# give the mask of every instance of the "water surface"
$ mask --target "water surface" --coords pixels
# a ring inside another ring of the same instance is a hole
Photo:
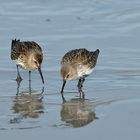
[[[109,140],[116,139],[124,140],[139,139],[140,135],[139,133],[140,125],[139,121],[140,111],[140,93],[139,95],[140,69],[139,57],[140,51],[140,43],[139,39],[140,31],[140,0],[119,0],[115,1],[111,0],[82,0],[78,1],[50,0],[12,1],[8,0],[1,1],[0,8],[0,53],[0,107],[0,134],[2,139],[24,139],[30,137],[30,139],[41,139],[45,138],[52,139],[75,139],[79,140],[88,138]],[[86,99],[84,100],[78,98],[77,86],[77,81],[69,81],[66,86],[64,95],[67,102],[63,103],[60,92],[62,84],[62,80],[59,73],[60,67],[60,62],[63,55],[68,51],[77,48],[86,48],[92,50],[100,49],[100,53],[95,71],[87,78],[84,84],[84,88]],[[19,86],[15,81],[16,75],[16,69],[15,65],[10,59],[10,50],[11,40],[15,38],[25,40],[33,40],[37,42],[42,46],[44,54],[44,60],[42,65],[42,69],[46,84],[42,85],[39,73],[36,71],[32,72],[32,78],[31,87],[29,87],[28,76],[28,72],[24,70],[20,70],[23,80]]]

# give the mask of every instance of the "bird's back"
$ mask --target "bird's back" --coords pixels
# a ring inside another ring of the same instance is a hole
[[[14,39],[16,40],[12,40],[11,47],[11,59],[14,60],[18,59],[18,58],[22,53],[22,55],[26,55],[28,53],[34,51],[32,52],[37,52],[41,54],[42,54],[42,49],[41,48],[36,42],[32,41],[26,41],[20,42],[22,41],[18,40]]]
[[[62,59],[61,64],[64,65],[62,64],[77,65],[89,65],[87,66],[91,68],[95,67],[97,60],[99,52],[98,48],[95,52],[91,52],[84,48],[80,49],[78,49],[72,50],[66,53]]]

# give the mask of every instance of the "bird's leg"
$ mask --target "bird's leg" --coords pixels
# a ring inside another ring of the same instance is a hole
[[[29,92],[31,95],[31,71],[29,71]]]
[[[31,71],[29,71],[29,83],[31,80]]]
[[[17,76],[16,80],[17,82],[21,82],[22,80],[21,75],[20,77],[19,67],[20,66],[16,65],[17,69]]]
[[[78,89],[78,91],[81,85],[81,78],[80,78],[77,85]]]
[[[80,98],[81,98],[81,94],[83,99],[85,96],[83,90],[82,91],[83,84],[85,80],[84,76],[83,78],[80,78],[77,86],[78,86],[78,90],[80,94]]]
[[[83,83],[85,79],[84,78],[80,78],[77,86],[78,87],[78,91],[81,92],[82,91]]]
[[[16,95],[19,95],[19,90],[21,81],[17,81],[17,91]]]

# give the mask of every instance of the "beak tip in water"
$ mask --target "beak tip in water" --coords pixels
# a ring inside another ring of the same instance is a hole
[[[63,84],[62,87],[61,92],[62,94],[66,83],[66,80],[63,80]]]
[[[42,68],[38,68],[38,70],[40,74],[42,81],[43,85],[44,84],[44,80],[41,69]]]

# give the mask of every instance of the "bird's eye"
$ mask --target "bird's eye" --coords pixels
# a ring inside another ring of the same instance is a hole
[[[34,61],[35,64],[37,64],[37,61]]]
[[[67,74],[66,78],[68,78],[70,75],[71,74]]]

